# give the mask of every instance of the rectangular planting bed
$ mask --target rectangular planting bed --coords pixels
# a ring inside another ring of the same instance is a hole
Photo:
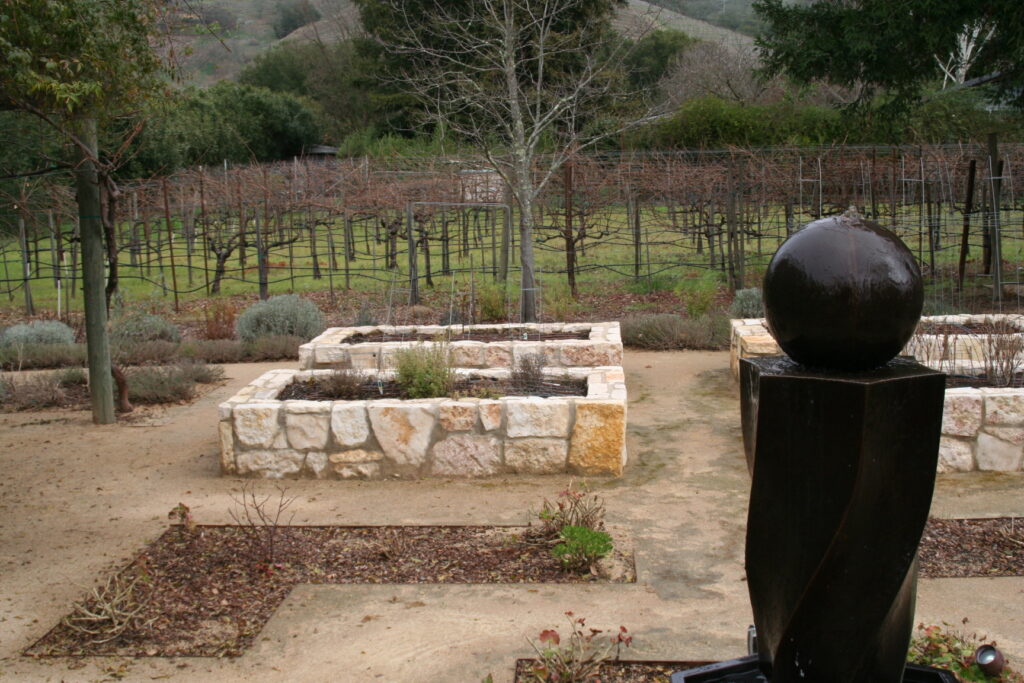
[[[391,358],[396,351],[420,343],[446,340],[450,344],[454,366],[462,368],[509,368],[522,356],[542,354],[547,367],[566,368],[622,366],[622,344],[618,321],[597,323],[535,323],[464,325],[378,326],[331,328],[299,348],[300,369],[354,369],[377,370],[391,367]]]
[[[507,474],[543,474],[571,472],[589,475],[620,475],[626,462],[626,386],[621,366],[544,370],[545,380],[577,379],[578,395],[465,398],[334,400],[281,399],[295,391],[294,386],[331,375],[331,370],[271,370],[219,406],[222,474],[269,478],[368,479],[436,477],[480,477]],[[456,370],[459,376],[481,382],[508,379],[509,370]],[[390,380],[391,372],[365,371],[370,379]]]
[[[972,377],[978,377],[992,370],[994,362],[1005,370],[1012,365],[1013,342],[1019,345],[1024,337],[1024,315],[954,315],[923,317],[918,331],[902,352],[914,356],[924,364],[947,373],[953,381],[946,389],[938,469],[943,472],[975,470],[1013,472],[1024,470],[1024,387],[1017,380],[1012,387],[969,386]],[[732,321],[731,366],[736,377],[740,358],[778,355],[782,352],[766,327],[764,319],[738,319]],[[1018,372],[1024,369],[1024,356],[1017,356]],[[1006,333],[1018,337],[1017,341],[1006,339]]]

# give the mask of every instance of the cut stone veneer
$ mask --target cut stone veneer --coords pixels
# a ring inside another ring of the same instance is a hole
[[[470,333],[476,330],[526,329],[533,333],[587,333],[588,339],[501,341],[486,342],[465,340],[450,342],[454,366],[458,368],[508,368],[519,358],[529,354],[540,354],[544,356],[546,366],[558,368],[622,366],[622,345],[619,322],[595,323],[519,323],[452,326],[423,325],[419,326],[375,326],[330,328],[311,341],[299,347],[300,369],[341,369],[348,368],[366,370],[388,369],[395,351],[421,343],[416,341],[364,342],[352,344],[346,341],[358,335],[371,334],[406,335],[440,335],[450,330],[457,334]]]
[[[271,370],[219,405],[222,474],[271,478],[366,479],[436,477],[479,477],[506,474],[543,474],[567,472],[591,475],[621,475],[626,462],[626,384],[621,366],[547,369],[544,374],[555,379],[567,375],[588,380],[586,396],[524,397],[399,400],[324,401],[280,400],[276,398],[288,384],[330,374],[333,370]],[[457,373],[508,378],[509,370],[461,370]]]
[[[938,472],[992,471],[1015,472],[1024,470],[1024,388],[951,388],[946,390],[938,466]],[[903,349],[906,355],[915,355],[923,364],[948,372],[963,374],[980,374],[985,366],[980,360],[984,335],[963,335],[954,343],[939,335],[919,335]],[[783,353],[766,327],[764,319],[737,319],[732,321],[730,364],[734,377],[738,376],[739,358],[778,355]],[[955,315],[923,317],[922,321],[960,325],[986,323],[1001,319],[1017,327],[1024,335],[1024,315]]]

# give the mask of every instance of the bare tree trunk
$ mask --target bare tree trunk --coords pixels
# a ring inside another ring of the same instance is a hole
[[[75,176],[82,245],[82,273],[84,290],[89,384],[94,423],[109,424],[115,422],[109,341],[107,333],[107,312],[104,288],[103,228],[100,217],[101,207],[99,182],[95,162],[98,144],[95,119],[85,119],[78,134],[89,149],[88,154],[76,147]]]

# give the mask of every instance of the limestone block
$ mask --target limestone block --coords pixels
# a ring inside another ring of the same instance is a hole
[[[540,438],[510,439],[505,445],[505,465],[514,472],[525,474],[544,474],[565,472],[569,443],[563,439]]]
[[[608,382],[625,382],[625,377],[624,372],[621,367],[614,367],[605,371],[605,380]]]
[[[939,448],[938,472],[960,472],[973,471],[975,467],[974,456],[971,442],[942,435]]]
[[[545,348],[544,344],[536,342],[515,342],[511,344],[514,364],[521,364],[525,358],[529,358],[535,356],[540,356],[544,365],[546,365]]]
[[[625,447],[626,421],[625,406],[619,401],[601,401],[581,400],[576,402],[576,420],[571,439],[568,460],[570,467],[585,474],[621,475],[625,462]]]
[[[442,428],[449,432],[471,431],[475,426],[477,419],[477,406],[475,402],[461,401],[450,401],[439,404],[439,417]]]
[[[369,438],[370,429],[367,417],[365,401],[345,401],[334,403],[331,410],[330,427],[335,440],[340,446],[347,447],[359,446]]]
[[[280,403],[252,403],[237,405],[233,411],[234,431],[242,445],[258,448],[265,448],[273,446],[274,442],[280,431],[279,421]]]
[[[587,398],[607,398],[609,395],[609,385],[604,383],[590,381],[587,386]]]
[[[981,427],[983,402],[981,393],[975,389],[951,389],[946,391],[942,424],[942,434],[973,437]]]
[[[330,427],[330,421],[331,403],[326,401],[288,401],[284,403],[286,431],[290,447],[300,450],[323,450],[327,445]]]
[[[501,446],[499,441],[492,436],[462,434],[454,434],[440,441],[433,447],[432,454],[431,475],[438,476],[475,477],[493,475],[501,470]]]
[[[603,365],[609,365],[607,353],[607,344],[582,340],[578,341],[567,341],[560,344],[562,365],[571,367],[593,367]]]
[[[771,335],[752,335],[743,337],[740,339],[740,357],[744,358],[779,354],[782,352]]]
[[[435,412],[433,404],[401,404],[376,401],[370,403],[367,408],[373,432],[381,446],[386,457],[399,465],[420,466],[426,457],[435,423]]]
[[[982,389],[985,405],[985,424],[1002,425],[1024,425],[1024,389]]]
[[[319,345],[315,348],[314,359],[316,365],[347,366],[349,360],[349,354],[347,348],[340,345]]]
[[[471,368],[484,367],[486,362],[485,349],[486,345],[482,342],[470,341],[457,341],[450,345],[452,356],[453,367],[458,367]]]
[[[500,428],[502,421],[502,402],[495,400],[482,400],[478,402],[478,408],[482,426],[485,431],[492,431]]]
[[[383,453],[379,451],[372,451],[360,449],[354,449],[335,453],[329,454],[329,461],[332,465],[347,464],[353,464],[375,462],[380,462],[383,458]]]
[[[287,476],[297,474],[302,468],[306,457],[304,453],[286,449],[278,449],[274,450],[256,450],[237,453],[236,459],[238,474],[255,474],[264,478],[273,479],[281,479]]]
[[[219,422],[219,432],[221,447],[220,461],[222,474],[232,474],[236,472],[234,442],[234,434],[231,422],[223,420]]]
[[[223,421],[226,420],[230,421],[232,418],[232,413],[235,403],[231,399],[218,405],[218,419]]]
[[[977,461],[979,470],[991,471],[1012,472],[1021,471],[1024,455],[1024,429],[989,427],[978,435],[977,450]]]
[[[485,367],[492,368],[504,368],[511,367],[512,363],[512,357],[511,344],[506,342],[499,343],[490,343],[485,345]]]
[[[558,344],[547,343],[542,346],[546,367],[562,367],[560,348]]]
[[[343,465],[341,464],[335,466],[334,471],[338,478],[345,480],[356,479],[380,479],[382,475],[381,463],[374,462],[372,463],[360,463]]]
[[[311,452],[306,455],[304,466],[304,470],[310,474],[315,478],[320,479],[327,477],[330,471],[327,470],[328,458],[327,454],[322,452]]]
[[[309,343],[300,345],[298,352],[299,356],[299,367],[303,369],[311,369],[314,365],[314,348],[312,344]]]
[[[350,367],[354,369],[363,370],[374,370],[378,369],[379,346],[372,344],[366,345],[357,345],[350,348],[348,353],[350,361]]]
[[[570,415],[568,401],[561,399],[524,398],[506,400],[506,433],[509,438],[526,437],[567,437],[569,430]]]

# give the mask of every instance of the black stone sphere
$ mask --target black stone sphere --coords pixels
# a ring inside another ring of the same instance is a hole
[[[769,329],[785,353],[796,362],[814,368],[854,371],[868,370],[884,365],[901,351],[914,332],[923,307],[923,287],[920,271],[911,252],[894,233],[852,212],[842,216],[826,218],[812,222],[784,242],[769,264],[763,283],[764,306]]]

